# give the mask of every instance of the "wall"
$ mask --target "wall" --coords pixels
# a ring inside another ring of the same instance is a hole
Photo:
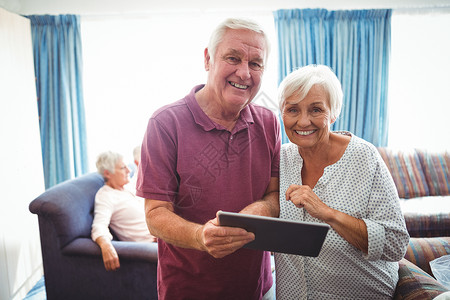
[[[39,129],[32,50],[31,32],[29,20],[0,8],[0,116],[0,138],[2,145],[0,149],[0,179],[2,190],[0,201],[0,299],[23,299],[27,293],[41,277],[43,273],[37,220],[36,216],[29,212],[28,205],[37,196],[44,191],[44,179],[43,175]]]

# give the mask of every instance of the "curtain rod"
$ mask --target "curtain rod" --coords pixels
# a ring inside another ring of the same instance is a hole
[[[145,11],[118,12],[104,13],[79,13],[80,16],[85,19],[110,18],[125,18],[123,19],[131,18],[135,19],[169,15],[175,16],[182,15],[188,16],[193,15],[197,16],[200,15],[210,16],[219,15],[227,15],[231,17],[237,17],[241,16],[245,17],[258,16],[263,16],[270,14],[279,9],[286,9],[284,8],[279,8],[275,9],[267,8],[266,9],[240,10],[241,11],[218,9],[192,9]],[[371,8],[367,7],[359,8],[345,8],[335,9],[323,7],[309,7],[312,8],[323,8],[329,10],[353,10],[376,9],[392,9],[393,12],[399,14],[432,14],[443,13],[445,14],[450,12],[450,4],[441,6],[405,7],[396,8],[394,7],[383,7]],[[307,7],[302,7],[298,9],[304,9]],[[293,8],[285,8],[288,9],[295,9]]]

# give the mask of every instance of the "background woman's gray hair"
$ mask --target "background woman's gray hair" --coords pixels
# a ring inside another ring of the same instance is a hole
[[[104,175],[104,171],[107,170],[111,173],[114,174],[115,172],[115,168],[116,164],[119,160],[124,159],[122,155],[118,153],[110,151],[108,151],[101,153],[97,158],[96,165],[98,173],[99,173],[103,176]]]
[[[262,34],[264,38],[266,46],[265,52],[265,63],[267,62],[268,56],[270,52],[270,42],[266,34],[263,30],[261,26],[255,22],[251,20],[240,18],[228,18],[220,24],[216,28],[211,35],[208,46],[208,52],[210,56],[210,61],[213,62],[216,51],[218,45],[222,40],[225,33],[227,29],[245,29],[253,31]]]
[[[331,114],[331,118],[335,120],[338,118],[342,108],[343,96],[342,87],[340,82],[330,67],[323,65],[309,65],[300,68],[287,75],[281,83],[280,82],[278,97],[280,110],[283,111],[286,99],[295,94],[298,94],[298,102],[302,101],[306,96],[313,85],[319,85],[324,87],[329,96]]]

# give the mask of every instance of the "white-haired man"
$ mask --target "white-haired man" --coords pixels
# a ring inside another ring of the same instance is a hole
[[[254,234],[239,228],[220,227],[215,217],[218,210],[277,216],[279,212],[278,193],[280,130],[277,118],[270,110],[250,103],[259,91],[270,44],[266,35],[255,22],[239,19],[226,19],[213,33],[209,44],[204,53],[204,65],[208,75],[206,84],[197,86],[184,98],[155,112],[149,122],[142,146],[141,159],[136,194],[146,199],[146,217],[150,232],[158,238],[158,299],[262,299],[271,295],[272,279],[269,252],[241,248],[254,239]]]

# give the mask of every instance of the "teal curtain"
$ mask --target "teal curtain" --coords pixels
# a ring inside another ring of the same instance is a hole
[[[292,71],[300,67],[310,64],[325,64],[333,69],[342,84],[344,95],[344,100],[341,115],[331,128],[335,130],[347,130],[377,146],[386,146],[388,138],[388,115],[387,106],[388,76],[391,36],[391,10],[370,10],[330,11],[323,9],[293,9],[291,10],[278,10],[273,13],[278,40],[279,60],[279,82]],[[288,142],[287,135],[283,135],[283,142]]]
[[[45,184],[47,188],[65,180],[76,177],[87,172],[88,168],[85,123],[85,117],[82,82],[82,59],[80,29],[80,17],[75,15],[42,16],[34,15],[28,17],[31,22],[33,49],[35,69],[42,150],[44,169]]]

